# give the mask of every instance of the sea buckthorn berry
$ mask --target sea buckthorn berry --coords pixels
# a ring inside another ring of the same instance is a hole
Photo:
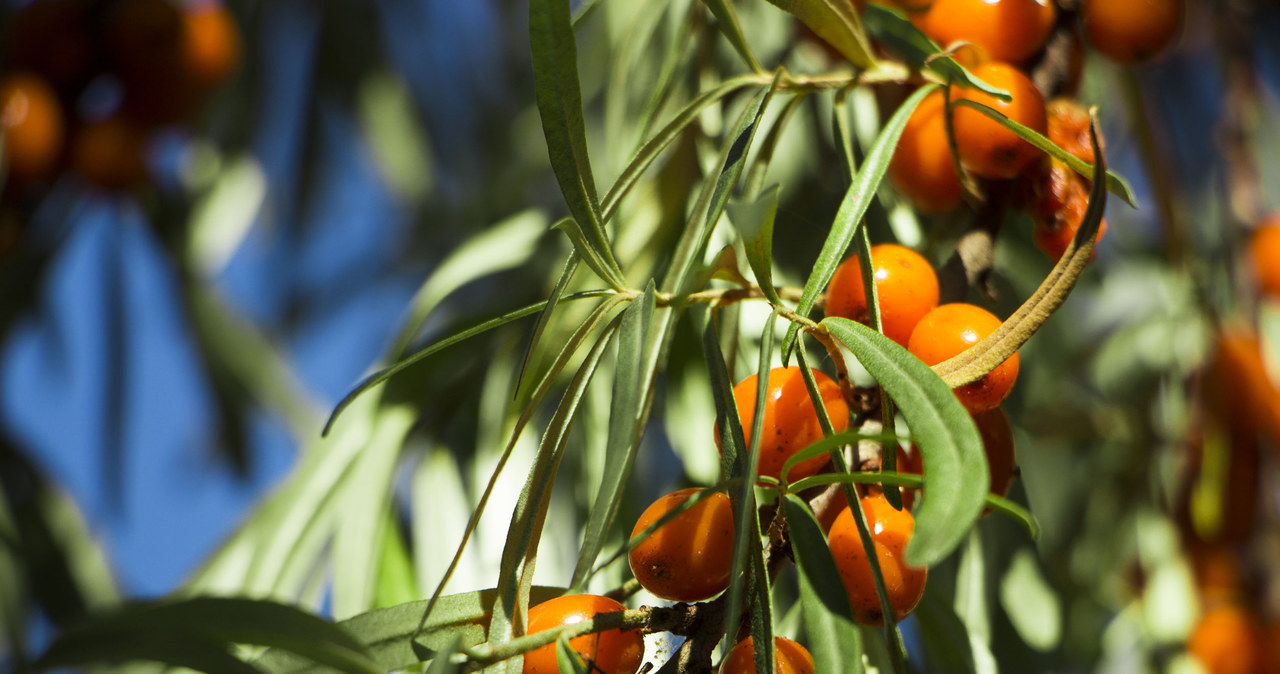
[[[927,568],[909,566],[905,559],[905,550],[914,530],[914,517],[905,510],[895,510],[881,494],[861,498],[861,505],[867,520],[890,605],[897,620],[903,619],[917,604],[923,593],[927,577]],[[883,616],[870,564],[866,558],[852,510],[846,507],[837,518],[829,533],[829,545],[848,596],[854,618],[861,624],[878,625],[883,624]]]
[[[936,0],[917,25],[931,38],[943,46],[960,41],[973,43],[983,48],[994,60],[1021,64],[1041,50],[1051,33],[1057,18],[1056,5],[1050,0]]]
[[[1077,174],[1064,163],[1056,159],[1051,159],[1044,164],[1042,168],[1027,172],[1031,182],[1029,202],[1026,207],[1034,223],[1033,242],[1049,259],[1055,262],[1061,258],[1082,224],[1089,200],[1090,181]],[[1104,218],[1100,223],[1095,238],[1095,243],[1101,240],[1107,229],[1107,224]],[[1096,247],[1090,256],[1091,261],[1096,253]]]
[[[930,366],[935,365],[960,354],[996,330],[1001,324],[1001,320],[985,309],[966,303],[942,304],[922,318],[913,332],[908,344],[908,350]],[[1007,397],[1016,380],[1019,366],[1019,355],[1015,353],[1002,363],[976,381],[956,388],[955,392],[961,403],[973,414],[995,408]]]
[[[71,150],[71,163],[73,168],[89,181],[107,189],[123,190],[134,187],[144,182],[147,176],[145,157],[146,133],[131,121],[119,116],[113,116],[104,120],[82,124],[75,133]]]
[[[615,629],[570,639],[569,644],[588,664],[589,671],[599,674],[634,674],[643,662],[644,647],[642,635],[637,631]],[[602,596],[583,594],[562,596],[536,605],[529,610],[527,633],[531,634],[592,619],[598,614],[623,611],[626,607],[616,601]],[[552,643],[525,653],[522,674],[556,674],[560,672],[556,655],[556,644]]]
[[[959,206],[962,201],[964,190],[956,171],[949,144],[945,118],[945,100],[942,92],[938,91],[924,98],[908,119],[890,163],[889,173],[895,187],[911,200],[919,210],[933,214],[945,213]]]
[[[911,249],[897,244],[879,244],[871,248],[871,260],[880,309],[883,331],[886,336],[905,347],[912,331],[922,317],[938,305],[939,285],[934,269],[923,256]],[[833,276],[828,289],[826,304],[826,315],[844,317],[870,326],[871,320],[869,316],[859,257],[854,255],[843,261]]]
[[[798,643],[784,637],[774,636],[774,650],[775,670],[777,674],[814,674],[814,664],[810,653]],[[719,674],[752,674],[756,672],[753,638],[747,637],[732,648],[722,663],[719,670]]]
[[[815,408],[809,398],[800,367],[773,368],[768,375],[757,475],[780,479],[782,468],[788,458],[824,436]],[[814,370],[813,375],[835,432],[847,430],[849,410],[837,383],[821,372]],[[752,375],[734,386],[734,395],[746,441],[750,444],[757,389],[757,375]],[[829,455],[822,454],[797,463],[788,473],[788,480],[792,482],[815,474],[829,462]],[[719,449],[720,442],[718,432],[715,440]]]
[[[953,110],[953,127],[957,149],[963,165],[975,174],[984,178],[1003,179],[1015,177],[1040,156],[1040,150],[980,111],[966,106],[955,106]],[[979,90],[953,86],[951,90],[951,101],[970,100],[983,104],[1004,114],[1011,120],[1042,134],[1047,131],[1047,116],[1043,97],[1028,77],[1014,67],[1000,61],[994,61],[979,66],[971,72],[986,83],[1012,94],[1012,101],[1002,101]]]
[[[1167,48],[1175,41],[1182,27],[1184,10],[1184,0],[1147,0],[1122,2],[1115,0],[1086,0],[1083,9],[1084,32],[1095,49],[1117,63],[1132,64],[1152,58]]]
[[[6,169],[13,178],[20,180],[35,180],[47,177],[55,166],[63,143],[64,125],[62,110],[54,92],[40,76],[20,72],[7,76],[0,84],[0,125],[3,129],[4,141],[3,152]]]
[[[224,4],[215,0],[206,0],[186,9],[183,14],[184,36],[183,59],[193,83],[200,93],[210,92],[225,82],[239,65],[241,48],[239,30]]]
[[[1050,140],[1074,156],[1087,163],[1094,164],[1095,156],[1090,137],[1090,117],[1087,109],[1076,101],[1066,98],[1057,98],[1046,104],[1047,128],[1047,135]],[[1099,144],[1105,148],[1101,135],[1099,135]]]
[[[1236,604],[1227,604],[1211,608],[1202,615],[1187,642],[1187,649],[1210,674],[1261,674],[1263,661],[1263,634],[1256,618],[1245,608]]]
[[[729,583],[734,545],[734,517],[728,496],[721,492],[713,492],[654,531],[629,552],[630,566],[638,582],[655,596],[672,601],[695,602],[711,598],[725,589]],[[635,537],[669,513],[675,510],[701,490],[690,488],[677,491],[659,498],[645,510],[635,524],[631,536]]]
[[[1255,230],[1249,243],[1249,254],[1261,293],[1274,298],[1280,298],[1280,214],[1273,214],[1265,219]]]

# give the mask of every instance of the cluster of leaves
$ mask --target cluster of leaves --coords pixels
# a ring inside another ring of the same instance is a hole
[[[836,370],[860,372],[869,399],[892,400],[930,475],[908,559],[949,571],[934,575],[917,619],[927,657],[983,671],[992,657],[988,577],[1002,574],[1001,601],[1017,633],[1036,650],[1052,651],[1062,640],[1056,603],[1029,544],[1040,526],[1020,502],[987,495],[985,459],[975,427],[949,389],[972,381],[1028,342],[1068,297],[1090,259],[1107,192],[1133,204],[1129,188],[1100,161],[1092,167],[989,108],[969,103],[1093,180],[1089,211],[1072,247],[1046,275],[1036,279],[1000,330],[964,355],[931,369],[871,328],[839,318],[812,319],[835,267],[849,251],[867,258],[872,232],[902,231],[892,192],[880,186],[900,134],[914,107],[937,86],[985,86],[893,12],[871,4],[865,17],[821,0],[754,6],[720,0],[678,0],[642,10],[587,0],[572,14],[568,0],[531,0],[528,25],[537,107],[552,171],[569,215],[550,225],[563,239],[547,242],[548,216],[536,209],[515,214],[455,248],[420,288],[381,368],[338,403],[319,437],[294,413],[304,445],[299,466],[173,598],[104,611],[67,627],[35,664],[40,668],[144,659],[207,670],[296,671],[319,665],[349,671],[387,671],[429,664],[429,673],[483,667],[518,672],[521,653],[552,641],[621,625],[688,638],[662,671],[696,671],[719,642],[749,633],[761,644],[800,622],[821,671],[848,671],[852,662],[903,672],[906,648],[891,618],[881,633],[854,624],[809,500],[814,488],[838,483],[851,502],[855,483],[920,486],[920,475],[849,472],[842,448],[862,440],[885,441],[885,435],[861,431],[829,436],[790,461],[830,452],[838,470],[791,484],[753,488],[757,433],[740,427],[730,387],[744,372],[766,373],[776,360],[812,363],[815,345]],[[678,479],[719,486],[731,494],[740,533],[733,585],[714,607],[640,608],[563,630],[524,636],[524,614],[532,603],[570,591],[634,592],[621,563],[625,516]],[[459,318],[448,311],[474,282],[524,267],[544,269],[557,265],[543,301]],[[794,46],[779,7],[794,15],[849,61],[815,75],[794,75],[819,61]],[[1020,525],[994,534],[1017,543],[1006,559],[987,558],[977,521],[988,506]],[[873,92],[908,80],[923,84],[880,123]],[[269,391],[271,374],[288,370],[269,350],[249,340],[269,374],[241,372]],[[280,601],[318,608],[326,598],[337,627]],[[720,428],[722,455],[709,453],[712,428]],[[759,668],[772,672],[771,653],[761,648]],[[602,197],[595,186],[601,175],[615,176]],[[787,556],[795,560],[795,576],[778,571]],[[610,55],[609,59],[583,58],[579,48]],[[871,50],[872,39],[892,54],[884,59]],[[195,303],[218,316],[215,299]]]

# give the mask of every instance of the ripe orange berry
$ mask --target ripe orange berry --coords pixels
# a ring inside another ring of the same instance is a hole
[[[862,497],[861,503],[871,534],[890,604],[897,620],[903,619],[916,605],[922,596],[927,576],[927,569],[907,565],[904,552],[914,529],[914,517],[905,510],[895,510],[881,494]],[[829,545],[848,596],[854,617],[860,623],[870,625],[883,624],[883,615],[870,565],[865,555],[852,511],[847,506],[837,518],[829,533]]]
[[[936,0],[917,25],[931,38],[943,46],[959,41],[969,42],[981,47],[995,60],[1016,63],[1024,62],[1041,50],[1051,33],[1057,18],[1056,5],[1050,0]]]
[[[1084,30],[1091,44],[1101,53],[1117,63],[1132,64],[1152,58],[1171,45],[1178,36],[1183,22],[1184,0],[1148,0],[1121,2],[1114,0],[1085,0],[1083,11]]]
[[[824,436],[816,411],[809,398],[800,367],[774,368],[769,372],[759,457],[757,470],[759,475],[780,478],[783,465],[788,458]],[[820,394],[835,432],[847,430],[849,410],[838,385],[823,373],[815,370],[813,374]],[[757,387],[757,375],[752,375],[734,386],[734,396],[746,440],[750,445]],[[792,482],[815,474],[825,466],[830,457],[824,454],[799,462],[788,472],[788,479]],[[719,433],[716,433],[716,445],[720,446]]]
[[[4,137],[4,162],[10,176],[18,180],[37,180],[48,176],[55,166],[63,143],[64,125],[62,110],[54,92],[42,78],[31,73],[19,72],[6,76],[0,84],[0,124]]]
[[[933,214],[945,213],[960,205],[964,191],[953,162],[945,123],[945,101],[942,92],[938,91],[926,97],[913,112],[904,128],[890,164],[889,173],[895,187],[905,195],[922,211]]]
[[[1003,179],[1015,177],[1040,156],[1039,150],[996,121],[976,109],[955,106],[953,121],[956,145],[963,165],[975,174],[984,178]],[[995,61],[978,66],[971,72],[986,83],[1011,93],[1012,100],[1005,102],[978,90],[956,86],[951,89],[951,101],[969,100],[984,104],[1002,113],[1012,120],[1042,134],[1047,131],[1047,116],[1043,97],[1029,78],[1020,71],[1006,63]]]
[[[210,92],[225,82],[239,64],[241,48],[239,31],[229,12],[221,2],[207,0],[187,9],[183,14],[184,32],[185,37],[183,55],[185,66],[196,88],[202,93]]]
[[[1249,245],[1249,253],[1260,291],[1265,295],[1275,298],[1280,298],[1280,213],[1269,215],[1255,230]]]
[[[774,636],[774,650],[775,670],[777,674],[814,674],[814,664],[810,653],[798,643],[784,637]],[[756,672],[753,638],[747,637],[732,648],[722,663],[719,670],[720,674],[752,674]]]
[[[880,309],[883,332],[886,336],[905,347],[912,331],[922,317],[938,305],[939,287],[936,274],[927,259],[910,248],[896,244],[879,244],[871,248],[871,260]],[[868,311],[859,257],[855,254],[843,261],[834,274],[829,286],[826,301],[826,315],[844,317],[870,326],[871,321]]]
[[[73,168],[89,181],[107,189],[124,190],[138,185],[146,181],[147,171],[144,155],[146,139],[145,132],[130,121],[117,115],[101,121],[83,124],[74,135],[71,151],[71,163]]]
[[[1028,211],[1034,221],[1033,242],[1049,259],[1055,262],[1061,258],[1082,224],[1088,205],[1090,182],[1077,174],[1059,160],[1053,159],[1044,164],[1045,168],[1027,172],[1036,185],[1031,189],[1033,202],[1028,205]],[[1108,227],[1104,218],[1100,223],[1095,238],[1095,243],[1101,240]],[[1095,247],[1090,259],[1097,253]]]
[[[694,602],[708,599],[723,591],[729,585],[734,545],[734,517],[728,496],[720,491],[706,495],[702,500],[667,522],[629,551],[630,566],[638,582],[652,594],[671,601]],[[697,487],[677,491],[659,498],[645,510],[635,524],[631,536],[635,537],[700,491]]]
[[[1087,109],[1076,101],[1068,98],[1057,98],[1046,104],[1047,128],[1047,135],[1050,140],[1071,154],[1087,163],[1094,164],[1095,156],[1090,137],[1090,117]],[[1101,135],[1099,135],[1099,144],[1105,148]]]
[[[639,632],[616,629],[570,639],[569,644],[589,665],[589,671],[599,674],[635,674],[643,660],[644,649],[643,638]],[[583,594],[564,596],[546,601],[531,608],[528,613],[528,633],[531,634],[592,619],[598,614],[624,611],[625,606],[607,597]],[[524,654],[523,674],[556,674],[560,672],[556,655],[556,644],[552,643]]]
[[[932,366],[958,355],[996,330],[1001,324],[1000,319],[986,310],[971,304],[953,303],[939,306],[921,319],[908,342],[908,350],[927,364]],[[956,388],[955,393],[965,407],[974,414],[995,408],[1007,397],[1016,380],[1019,366],[1018,353],[1014,354],[978,380]]]
[[[1210,609],[1202,615],[1187,643],[1187,651],[1198,660],[1210,674],[1260,674],[1263,660],[1262,632],[1256,618],[1243,607],[1233,604],[1227,604]]]

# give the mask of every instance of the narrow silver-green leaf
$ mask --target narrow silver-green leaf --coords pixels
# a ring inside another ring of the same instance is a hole
[[[651,387],[644,375],[647,370],[645,366],[650,357],[650,338],[655,302],[655,287],[651,280],[642,296],[634,299],[622,315],[617,337],[618,349],[608,431],[604,474],[586,525],[583,543],[571,585],[577,592],[581,590],[593,567],[617,512],[634,463],[643,429],[639,424],[644,408],[648,405]]]
[[[768,300],[776,306],[781,306],[782,302],[773,285],[772,274],[772,246],[773,230],[778,204],[779,186],[775,185],[768,189],[756,199],[748,202],[732,202],[727,205],[727,212],[730,220],[738,230],[742,237],[748,261],[752,268],[758,284]]]
[[[735,10],[730,0],[702,0],[704,5],[717,17],[719,27],[750,69],[757,72],[763,70],[753,54],[743,32]]]
[[[1095,166],[1087,163],[1058,146],[1043,135],[1010,119],[1002,113],[982,103],[966,99],[958,99],[953,102],[953,106],[970,107],[986,115],[1036,147],[1063,161],[1078,174],[1092,180]],[[1123,200],[1132,207],[1137,208],[1137,202],[1124,178],[1108,169],[1106,175],[1106,190]]]
[[[872,200],[883,179],[902,132],[912,112],[925,97],[935,90],[937,86],[924,86],[911,95],[894,113],[876,140],[846,193],[838,210],[831,228],[803,290],[796,312],[806,317],[812,310],[819,295],[828,284],[853,239]],[[799,330],[799,323],[792,323],[783,345],[784,360],[790,353]]]
[[[844,586],[821,528],[807,505],[794,494],[787,494],[783,501],[791,544],[799,576],[801,609],[810,651],[814,657],[816,671],[857,673],[862,670],[862,648],[861,635],[853,618]]]
[[[773,4],[798,18],[815,33],[835,48],[855,66],[862,69],[871,67],[875,63],[860,15],[850,0],[768,0]]]
[[[328,435],[340,415],[360,396],[420,361],[440,351],[470,338],[519,319],[542,311],[548,303],[543,301],[507,313],[433,343],[409,355],[390,366],[370,375],[345,396],[334,408],[322,431],[322,435]],[[614,294],[612,290],[586,291],[563,297],[561,301],[603,297]]]
[[[599,278],[609,284],[612,288],[621,290],[625,287],[625,283],[620,275],[611,268],[609,264],[592,246],[587,240],[584,233],[576,220],[570,217],[562,219],[551,227],[561,231],[570,239],[576,253]]]
[[[585,227],[590,237],[590,245],[611,271],[622,276],[604,229],[586,142],[575,37],[571,23],[569,0],[531,0],[529,16],[535,95],[552,167],[573,217]]]
[[[926,476],[922,502],[917,510],[915,532],[905,554],[909,563],[919,566],[935,565],[956,548],[980,515],[990,485],[985,451],[975,423],[948,386],[924,363],[890,339],[858,323],[844,318],[825,318],[820,325],[853,354],[897,404],[923,457]]]
[[[358,641],[343,629],[317,616],[287,605],[263,600],[211,597],[191,598],[128,605],[91,615],[82,622],[63,631],[38,662],[36,667],[60,667],[123,659],[151,659],[148,644],[182,643],[189,646],[205,644],[226,648],[233,644],[261,645],[286,650],[312,662],[348,672],[375,673],[381,671]],[[158,659],[162,662],[189,665],[169,659]]]
[[[513,395],[513,399],[517,397],[522,386],[524,377],[540,339],[566,288],[571,281],[576,271],[580,258],[576,251],[570,254],[545,306],[539,316],[522,360]]]
[[[926,586],[924,595],[914,611],[925,653],[929,663],[945,663],[948,669],[959,674],[974,674],[975,670],[973,654],[967,630],[954,611],[939,594],[936,583],[931,583]]]

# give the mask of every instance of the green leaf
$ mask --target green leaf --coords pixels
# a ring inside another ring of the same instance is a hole
[[[954,611],[939,595],[936,583],[929,583],[921,600],[913,612],[920,630],[923,645],[930,663],[946,663],[947,667],[961,674],[975,674],[974,658],[967,630]]]
[[[853,618],[844,586],[822,530],[808,506],[794,494],[787,494],[783,501],[792,548],[799,576],[801,609],[810,650],[814,658],[816,671],[829,672],[856,672],[861,670],[862,656],[861,635]]]
[[[1065,163],[1081,176],[1093,180],[1095,166],[1085,162],[1055,144],[1046,137],[1035,131],[1010,119],[1002,113],[984,104],[969,99],[959,99],[952,102],[952,106],[963,106],[972,108],[986,115],[1033,145]],[[1106,173],[1106,189],[1134,208],[1139,208],[1127,182],[1119,175],[1109,169]]]
[[[395,513],[389,509],[385,514],[381,549],[378,558],[377,580],[374,596],[374,606],[379,607],[399,605],[421,596],[414,571],[413,562],[406,542],[400,532]]]
[[[339,627],[361,644],[381,671],[403,670],[428,660],[437,660],[461,647],[470,647],[483,643],[486,626],[497,594],[495,589],[482,590],[440,597],[424,622],[424,613],[431,601],[423,600],[371,611],[338,623]],[[291,653],[272,650],[256,662],[264,671],[284,674],[314,669],[311,663]],[[563,594],[562,588],[533,587],[530,599],[534,604]]]
[[[779,113],[762,142],[756,158],[748,173],[743,190],[744,199],[755,199],[759,193],[777,150],[781,145],[781,140],[788,125],[794,114],[808,98],[805,93],[801,92],[792,96]]]
[[[662,286],[669,288],[678,296],[685,293],[695,267],[699,263],[733,188],[742,172],[758,126],[782,74],[780,69],[768,86],[761,88],[742,111],[720,156],[720,170],[715,181],[705,185],[693,210],[696,220],[687,227],[678,244]]]
[[[577,269],[580,258],[576,252],[570,254],[560,275],[547,301],[545,308],[540,313],[521,364],[515,387],[513,398],[517,398],[529,365],[532,359],[540,339],[566,288],[571,281]]]
[[[899,11],[873,3],[869,3],[863,16],[864,23],[869,34],[910,66],[917,69],[926,68],[935,72],[945,81],[967,84],[1005,101],[1012,100],[1009,93],[979,80],[951,57],[942,55],[944,51],[925,35]]]
[[[612,219],[619,204],[648,168],[674,140],[678,138],[688,125],[694,121],[703,110],[739,89],[759,84],[759,76],[743,76],[723,82],[715,88],[703,93],[685,105],[670,122],[643,145],[620,175],[602,201],[603,217],[606,222]]]
[[[634,300],[622,314],[618,335],[618,351],[602,480],[586,525],[583,543],[571,585],[577,591],[582,591],[617,513],[634,463],[643,429],[640,425],[640,419],[650,402],[652,390],[645,365],[651,357],[649,341],[655,305],[655,287],[651,280],[642,295]]]
[[[768,300],[776,306],[781,306],[782,302],[774,287],[772,277],[772,246],[773,230],[778,204],[779,186],[775,185],[767,189],[759,198],[749,202],[728,203],[727,210],[730,220],[738,230],[743,239],[747,257],[759,285]]]
[[[73,668],[90,669],[135,662],[153,662],[172,667],[180,667],[198,671],[231,674],[259,674],[261,670],[232,655],[227,645],[215,643],[190,635],[170,635],[158,640],[155,635],[137,632],[56,641],[41,659],[32,665],[30,671]]]
[[[1015,552],[1000,584],[1000,600],[1006,614],[1017,632],[1028,645],[1042,652],[1052,652],[1061,643],[1063,627],[1062,614],[1062,603],[1052,587],[1044,577],[1033,549],[1024,547]]]
[[[728,0],[702,0],[704,5],[708,7],[718,20],[718,27],[725,35],[750,69],[757,72],[762,70],[761,66],[752,53],[744,35],[733,4]]]
[[[569,644],[569,639],[562,635],[556,642],[556,648],[557,662],[559,670],[562,674],[589,674],[582,658],[572,648]]]
[[[610,267],[608,261],[601,256],[589,243],[578,222],[572,218],[564,218],[553,225],[553,229],[561,230],[570,240],[576,253],[599,278],[609,284],[612,288],[620,290],[626,287],[625,282],[619,274]]]
[[[542,311],[549,302],[543,301],[507,313],[433,343],[409,355],[390,366],[370,375],[345,396],[334,408],[322,431],[322,435],[328,435],[340,415],[360,396],[420,361],[442,350],[493,329],[507,324],[519,319]],[[561,301],[571,301],[579,299],[605,297],[615,294],[609,290],[597,290],[576,293],[563,297]]]
[[[871,67],[875,62],[858,12],[849,0],[768,0],[773,4],[797,17],[815,33],[835,48],[857,68],[864,69]]]
[[[452,656],[459,651],[461,639],[454,639],[453,641],[437,651],[432,661],[431,665],[427,669],[425,674],[456,674],[462,670],[462,664],[452,662]]]
[[[500,566],[497,605],[489,627],[487,643],[496,647],[517,635],[513,628],[519,623],[523,630],[523,619],[516,619],[527,609],[534,565],[550,502],[551,493],[565,449],[566,443],[586,388],[592,377],[606,348],[616,333],[616,322],[605,328],[571,381],[545,431],[534,462],[512,515]],[[500,670],[511,671],[514,661],[498,664]]]
[[[387,522],[387,515],[393,507],[392,499],[397,463],[409,431],[417,420],[417,412],[408,405],[384,405],[378,410],[373,432],[349,469],[343,473],[340,485],[341,517],[337,519],[333,553],[332,611],[335,619],[343,619],[373,608],[379,556]]]
[[[877,138],[845,195],[835,217],[834,222],[806,283],[796,310],[799,315],[806,316],[812,311],[818,296],[827,285],[853,239],[872,200],[885,174],[904,127],[914,109],[937,86],[924,86],[911,95],[896,111]],[[784,362],[792,349],[800,327],[800,323],[792,323],[783,345]]]
[[[995,660],[990,648],[991,632],[988,594],[986,588],[986,560],[979,530],[975,528],[970,533],[958,565],[954,603],[957,616],[965,626],[973,656],[975,669],[980,674],[994,674],[997,670]]]
[[[230,644],[250,644],[282,649],[315,663],[348,672],[374,673],[381,671],[356,638],[342,628],[302,610],[270,601],[233,598],[198,597],[184,600],[163,600],[142,604],[133,604],[91,615],[62,633],[35,665],[41,668],[64,667],[73,665],[138,659],[154,660],[182,666],[193,666],[190,662],[175,661],[188,646],[197,657],[213,656],[218,647],[224,652]],[[170,653],[164,644],[182,644],[183,648]],[[257,671],[245,664],[244,671]]]
[[[605,232],[587,148],[578,71],[576,42],[570,19],[570,0],[531,0],[529,17],[535,93],[552,167],[573,218],[585,226],[591,237],[590,247],[604,262],[606,267],[618,277],[622,275]]]
[[[392,358],[402,357],[432,312],[445,298],[465,285],[500,271],[526,264],[535,253],[536,245],[547,231],[547,217],[538,210],[526,210],[504,220],[468,239],[439,264],[416,292],[411,302],[408,317],[389,352]]]
[[[983,445],[974,422],[952,391],[928,366],[893,341],[859,323],[843,318],[825,318],[820,325],[853,354],[898,405],[922,454],[926,475],[923,499],[917,510],[915,531],[906,553],[907,562],[918,567],[932,565],[942,560],[959,544],[980,515],[989,486],[989,474]]]

